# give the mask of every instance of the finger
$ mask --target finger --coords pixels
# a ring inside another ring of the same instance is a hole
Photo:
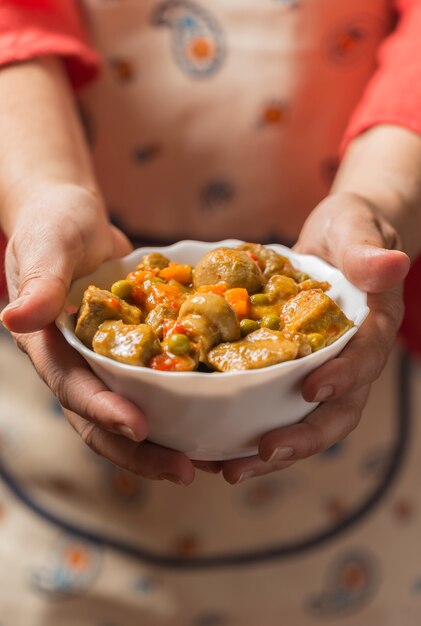
[[[342,194],[341,205],[335,196],[331,196],[320,205],[309,218],[303,228],[296,246],[297,251],[317,254],[339,268],[350,281],[363,290],[372,293],[379,293],[400,283],[409,271],[410,261],[407,255],[397,249],[400,244],[396,231],[379,213],[375,207],[369,206],[367,202],[353,194]]]
[[[127,399],[110,391],[93,373],[83,358],[76,352],[70,348],[57,328],[50,326],[48,328],[35,334],[17,336],[17,343],[29,356],[39,374],[59,400],[63,407],[77,413],[92,424],[96,424],[111,432],[124,435],[137,442],[146,438],[148,429],[146,418],[139,408]]]
[[[263,436],[259,444],[259,455],[262,460],[271,464],[284,461],[287,454],[288,462],[306,458],[324,451],[347,436],[358,425],[369,391],[369,385],[336,400],[322,404],[300,423],[275,430]]]
[[[305,400],[319,402],[337,398],[347,393],[353,389],[357,389],[377,379],[380,374],[395,343],[397,331],[400,325],[403,313],[403,307],[399,288],[384,294],[369,296],[370,314],[362,326],[338,357],[324,364],[309,375],[303,383],[302,393]]]
[[[223,475],[231,485],[251,478],[286,469],[297,461],[322,452],[347,436],[358,424],[369,391],[368,387],[351,394],[346,398],[321,405],[300,423],[278,429],[264,435],[259,444],[259,455],[242,459],[224,462]]]
[[[273,472],[280,471],[289,467],[297,461],[276,461],[269,463],[262,460],[259,456],[255,455],[247,458],[224,462],[223,467],[223,475],[225,480],[230,484],[237,484],[253,478],[265,475]]]
[[[124,469],[142,477],[155,480],[167,480],[176,484],[189,485],[194,479],[194,468],[191,462],[183,453],[161,447],[148,442],[137,443],[125,438],[108,432],[71,411],[65,410],[66,415],[70,423],[85,443],[97,454],[109,460],[116,465]]]
[[[125,256],[129,254],[133,251],[133,247],[130,241],[122,231],[111,224],[111,228],[113,240],[113,245],[112,258],[119,258]]]
[[[11,331],[19,333],[33,332],[46,326],[55,319],[63,307],[69,286],[74,273],[75,266],[79,259],[82,252],[80,239],[56,232],[41,232],[40,226],[37,233],[33,233],[33,237],[22,236],[11,239],[8,245],[6,256],[6,272],[8,277],[9,291],[12,302],[3,310],[1,319],[4,325]],[[35,246],[33,242],[38,242]]]
[[[403,252],[396,250],[389,250],[369,245],[359,245],[354,243],[347,248],[343,254],[341,266],[344,274],[348,280],[361,289],[369,293],[380,293],[393,287],[401,283],[409,271],[410,263],[409,257]]]

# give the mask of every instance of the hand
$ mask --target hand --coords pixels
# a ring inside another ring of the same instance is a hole
[[[299,460],[321,452],[347,436],[358,425],[368,394],[370,385],[380,374],[393,347],[397,331],[401,322],[403,309],[400,285],[409,269],[409,257],[399,250],[400,244],[398,235],[377,209],[363,198],[351,193],[339,193],[329,197],[319,204],[306,221],[295,248],[298,252],[318,255],[339,268],[352,283],[368,293],[369,315],[363,325],[338,357],[328,362],[310,374],[303,384],[302,395],[308,401],[322,402],[311,414],[300,423],[273,431],[263,436],[259,444],[259,456],[225,462],[222,467],[225,480],[231,483],[285,468]]]
[[[30,358],[39,374],[60,401],[71,424],[90,448],[125,469],[152,479],[164,478],[178,483],[189,484],[194,478],[194,467],[185,455],[143,441],[147,435],[147,422],[142,412],[128,400],[110,391],[92,372],[84,359],[69,346],[53,323],[63,306],[68,289],[73,279],[93,271],[104,261],[127,254],[132,248],[123,234],[109,223],[100,199],[92,192],[71,185],[32,189],[30,196],[18,210],[19,217],[6,251],[6,272],[11,302],[2,313],[2,322],[12,332],[17,344]]]

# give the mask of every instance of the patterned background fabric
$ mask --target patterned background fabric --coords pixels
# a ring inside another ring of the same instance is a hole
[[[336,623],[348,626],[418,626],[421,607],[420,495],[419,491],[421,431],[416,419],[421,407],[421,367],[397,350],[373,392],[361,426],[349,438],[323,453],[284,471],[231,487],[218,477],[201,473],[190,488],[143,480],[116,468],[87,449],[66,422],[55,399],[34,372],[27,358],[17,350],[7,332],[0,331],[0,625],[11,626],[75,626],[170,626],[275,626],[288,622],[298,626]]]

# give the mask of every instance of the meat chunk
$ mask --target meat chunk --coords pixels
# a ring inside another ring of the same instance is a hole
[[[92,342],[93,350],[97,353],[123,363],[133,365],[142,366],[146,366],[151,358],[161,352],[161,346],[158,337],[152,328],[146,324],[124,324],[121,320],[115,321],[109,320],[102,323],[95,334]]]
[[[188,335],[193,341],[201,344],[200,359],[205,362],[207,353],[212,346],[221,341],[235,341],[240,338],[240,325],[237,317],[233,309],[223,297],[212,293],[200,293],[189,297],[182,305],[180,309],[178,321],[186,330]]]
[[[231,343],[222,343],[213,348],[208,355],[208,361],[211,366],[220,371],[224,372],[238,370],[247,370],[261,368],[297,358],[298,346],[293,340],[288,338],[281,332],[272,330],[266,328],[262,328],[249,334],[243,339],[239,341]]]
[[[271,277],[265,287],[264,293],[267,294],[271,303],[277,303],[284,302],[291,297],[297,294],[299,289],[297,282],[293,278],[280,274],[276,274]]]
[[[76,336],[88,347],[92,348],[92,340],[100,324],[106,320],[121,320],[127,324],[138,324],[141,320],[141,312],[139,308],[131,305],[117,296],[106,290],[102,290],[92,285],[85,290],[82,303],[78,313],[75,331]]]
[[[167,268],[170,262],[169,259],[160,253],[156,252],[153,252],[143,256],[140,263],[136,268],[142,270],[159,269]]]
[[[197,289],[203,285],[215,285],[222,282],[226,284],[227,288],[243,287],[250,293],[255,293],[262,288],[264,281],[263,276],[257,264],[245,251],[225,248],[218,248],[208,252],[199,262],[194,270],[193,283],[194,288]]]
[[[284,328],[286,332],[300,332],[305,334],[318,333],[324,337],[327,345],[331,344],[350,328],[354,325],[345,315],[334,301],[322,291],[318,289],[310,289],[302,291],[288,301],[283,307],[281,316],[285,325]]]
[[[151,326],[161,341],[163,338],[165,324],[170,320],[177,320],[177,314],[174,310],[169,308],[162,305],[158,305],[149,312],[145,320],[145,322]]]
[[[329,290],[331,286],[329,282],[325,281],[319,281],[315,279],[306,279],[299,283],[298,286],[299,291],[311,289],[320,289],[323,291]]]
[[[144,281],[142,287],[143,295],[142,299],[144,308],[148,313],[158,306],[162,306],[173,310],[177,314],[183,302],[190,292],[183,286],[177,283],[170,284],[158,278],[151,278]]]
[[[295,269],[288,258],[284,257],[268,247],[255,243],[245,243],[240,245],[237,249],[246,251],[255,256],[260,264],[265,278],[267,279],[276,274],[281,274],[299,280],[301,273],[300,271]]]

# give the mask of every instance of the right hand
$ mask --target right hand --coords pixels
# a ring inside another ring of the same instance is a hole
[[[94,271],[103,261],[123,256],[131,251],[131,245],[123,233],[110,224],[100,198],[94,192],[71,185],[54,185],[32,191],[30,200],[26,199],[16,212],[18,216],[6,250],[6,272],[10,301],[2,314],[2,322],[11,332],[19,348],[28,354],[38,373],[58,398],[71,424],[89,447],[122,468],[151,479],[161,478],[188,485],[194,478],[194,466],[182,453],[166,449],[144,441],[147,435],[147,421],[141,410],[128,400],[110,391],[93,373],[83,358],[70,347],[55,326],[54,321],[64,306],[66,295],[73,279]]]

